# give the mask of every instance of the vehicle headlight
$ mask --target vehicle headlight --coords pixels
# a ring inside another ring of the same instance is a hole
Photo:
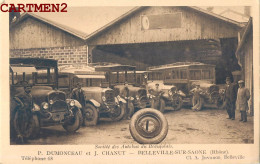
[[[170,90],[169,89],[168,93],[171,97],[172,95],[172,91]]]
[[[42,108],[45,110],[47,110],[49,108],[49,104],[47,102],[43,102],[42,104]]]
[[[55,101],[51,100],[48,102],[52,105],[54,102]]]
[[[105,101],[106,101],[106,97],[104,96],[102,96],[102,100]]]
[[[136,95],[136,99],[139,100],[140,96],[139,98],[139,95]]]
[[[75,106],[75,101],[73,100],[70,101],[70,106]]]

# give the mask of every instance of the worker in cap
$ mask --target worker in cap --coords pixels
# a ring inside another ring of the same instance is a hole
[[[84,91],[82,89],[82,84],[79,82],[76,83],[76,88],[73,89],[71,94],[71,98],[76,100],[79,101],[79,102],[84,108],[85,104]]]
[[[124,83],[124,88],[121,94],[121,98],[122,96],[126,101],[126,111],[125,118],[129,120],[130,120],[132,115],[133,115],[134,111],[134,108],[131,103],[130,96],[130,92],[128,87],[128,83],[126,80]]]
[[[192,96],[192,109],[193,111],[197,111],[201,110],[203,103],[203,98],[201,97],[202,89],[200,88],[200,84],[195,84],[195,89],[194,87],[191,91],[190,89],[190,93],[194,96]]]
[[[241,119],[238,121],[247,122],[247,117],[248,105],[248,101],[250,98],[250,93],[248,89],[246,88],[245,87],[244,82],[245,81],[241,80],[239,82],[238,80],[239,87],[237,95],[237,100],[236,104],[237,110],[239,110],[241,114]]]

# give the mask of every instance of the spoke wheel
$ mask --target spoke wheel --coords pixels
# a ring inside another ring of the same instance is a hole
[[[98,113],[97,108],[90,104],[86,104],[85,108],[84,109],[84,121],[86,126],[92,126],[97,124],[98,118]]]
[[[175,102],[173,104],[175,105],[173,106],[175,111],[176,111],[180,110],[183,104],[183,100],[182,100],[181,96],[178,96],[175,98],[174,99]]]
[[[114,121],[118,121],[122,120],[126,113],[126,104],[120,103],[120,104],[119,108],[117,105],[113,110],[110,114],[109,113],[111,119]]]

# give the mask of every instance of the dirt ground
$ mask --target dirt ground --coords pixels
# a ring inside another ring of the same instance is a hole
[[[253,117],[248,116],[248,122],[245,123],[239,122],[240,117],[240,113],[236,110],[236,119],[234,120],[227,119],[227,114],[225,110],[213,109],[206,109],[196,112],[184,108],[179,111],[168,111],[164,113],[168,121],[169,126],[169,130],[165,140],[161,143],[180,144],[229,144],[250,143],[254,143]],[[68,144],[72,145],[101,144],[127,144],[136,143],[130,134],[129,125],[130,120],[123,120],[119,122],[110,122],[103,120],[98,123],[98,126],[87,127],[83,127],[73,134],[69,134],[60,126],[54,126],[41,129],[41,136],[37,139],[29,140],[27,144],[36,145],[64,145]]]

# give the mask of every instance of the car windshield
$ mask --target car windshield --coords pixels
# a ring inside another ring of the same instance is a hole
[[[214,76],[212,70],[190,70],[190,79],[193,80],[204,80],[213,79]]]
[[[81,83],[82,85],[82,87],[101,87],[104,82],[105,84],[105,79],[100,79],[96,78],[92,79],[82,78],[74,78],[73,81],[74,87],[75,85],[75,88],[77,83]]]
[[[54,68],[50,68],[48,72],[48,70],[47,68],[45,69],[36,69],[32,72],[28,71],[28,68],[27,70],[23,70],[23,68],[20,68],[20,70],[16,72],[15,73],[15,69],[13,69],[13,74],[11,71],[10,74],[10,84],[17,85],[21,85],[27,83],[31,85],[44,84],[54,84],[55,80],[54,79]]]

